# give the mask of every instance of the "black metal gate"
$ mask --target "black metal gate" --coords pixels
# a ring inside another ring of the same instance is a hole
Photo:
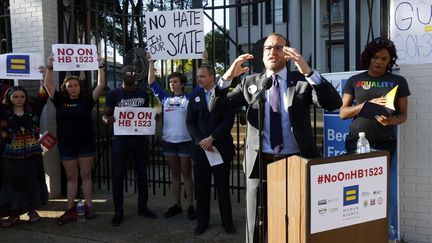
[[[206,49],[209,55],[209,63],[216,67],[219,74],[223,73],[229,66],[234,57],[242,53],[250,52],[259,57],[262,52],[259,47],[260,41],[271,32],[278,32],[293,40],[294,45],[302,53],[308,53],[307,59],[312,67],[322,72],[347,71],[357,68],[362,45],[369,41],[376,35],[387,36],[388,1],[381,1],[377,3],[373,0],[362,1],[328,0],[291,1],[283,0],[209,0],[205,1],[195,0],[184,1],[178,0],[165,1],[161,0],[94,0],[90,1],[78,0],[58,0],[60,29],[59,34],[59,43],[94,43],[106,58],[106,68],[108,87],[115,87],[121,83],[118,73],[122,61],[127,62],[131,60],[130,56],[141,56],[146,47],[146,38],[144,18],[147,11],[195,8],[203,8],[210,30],[206,36]],[[110,190],[111,176],[111,128],[101,124],[99,116],[103,111],[103,97],[95,109],[95,121],[98,147],[94,171],[95,184],[97,188]],[[151,136],[150,161],[148,171],[150,186],[155,194],[160,188],[165,196],[170,184],[169,170],[160,149],[161,135]],[[240,125],[241,111],[232,130],[237,152],[232,168],[230,185],[239,202],[245,185],[242,170],[243,143],[246,129]],[[166,78],[167,74],[175,69],[188,74],[191,88],[195,87],[195,73],[200,61],[182,60],[180,61],[162,61],[158,63],[163,87],[167,87]],[[314,107],[312,110],[315,136],[318,145],[322,146],[322,126],[318,126],[321,116]],[[333,50],[334,46],[341,46],[344,50],[342,58],[343,62],[337,71],[333,63],[335,59]],[[134,176],[131,170],[125,179],[125,190],[136,190]],[[261,62],[250,62],[251,70],[262,70]],[[141,85],[145,86],[146,78],[144,74]],[[376,9],[380,9],[379,17],[374,14]],[[353,11],[357,14],[352,18],[348,17]],[[157,107],[157,102],[152,98],[152,105]],[[353,27],[355,35],[350,34]],[[87,78],[91,76],[90,72],[86,74]],[[354,51],[349,47],[355,45]],[[295,34],[292,30],[298,30]]]

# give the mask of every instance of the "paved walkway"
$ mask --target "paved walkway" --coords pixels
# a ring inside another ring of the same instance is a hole
[[[136,194],[130,193],[125,195],[125,217],[121,226],[115,227],[111,227],[110,220],[113,215],[112,208],[111,192],[96,192],[94,196],[94,204],[98,215],[96,219],[90,220],[83,223],[71,222],[63,226],[58,226],[55,221],[62,213],[66,205],[65,199],[52,199],[45,208],[39,212],[42,217],[41,221],[37,223],[31,224],[26,221],[27,218],[22,216],[20,221],[11,228],[5,229],[0,228],[0,242],[62,242],[66,243],[79,242],[178,242],[227,242],[231,243],[238,242],[244,242],[245,232],[245,205],[243,197],[241,203],[233,202],[233,208],[234,224],[237,230],[236,235],[230,235],[226,233],[221,225],[217,201],[212,200],[210,225],[206,232],[199,236],[195,236],[193,232],[196,225],[196,221],[191,221],[187,219],[185,210],[180,214],[171,218],[164,218],[163,214],[169,206],[169,196],[165,197],[158,195],[150,195],[149,202],[149,208],[157,214],[158,218],[153,220],[137,215],[137,210],[136,206],[137,198]]]

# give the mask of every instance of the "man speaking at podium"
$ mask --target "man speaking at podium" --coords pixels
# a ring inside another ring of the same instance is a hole
[[[259,147],[258,111],[259,104],[256,102],[262,95],[265,99],[263,110],[262,155],[264,166],[263,176],[266,180],[266,168],[269,163],[294,155],[299,155],[306,158],[321,157],[312,135],[310,112],[310,105],[315,104],[325,109],[330,110],[338,109],[342,103],[340,96],[331,84],[321,77],[317,71],[312,70],[303,57],[296,49],[289,47],[289,41],[283,36],[277,33],[271,33],[264,42],[263,55],[263,61],[266,69],[263,73],[246,76],[227,97],[235,106],[247,106],[247,127],[246,150],[244,168],[247,178],[247,215],[246,242],[258,242],[257,201],[258,203],[259,167],[258,155]],[[233,79],[248,71],[249,67],[241,67],[246,62],[254,58],[251,54],[243,54],[238,57],[222,77],[219,83],[220,87],[225,88],[229,87]],[[291,59],[299,71],[288,71],[287,64]],[[266,186],[264,186],[264,195],[266,195]],[[266,202],[263,209],[266,210]]]

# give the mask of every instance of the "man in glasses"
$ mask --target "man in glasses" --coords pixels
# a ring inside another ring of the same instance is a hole
[[[148,141],[146,136],[140,135],[115,135],[112,144],[112,182],[114,209],[115,213],[111,221],[111,226],[118,226],[122,223],[124,210],[123,205],[123,179],[126,172],[127,162],[129,158],[133,158],[138,190],[138,214],[148,218],[154,219],[157,216],[147,208],[148,195],[147,178],[147,172],[146,168],[148,157]],[[127,65],[122,68],[121,73],[123,76],[123,82],[121,86],[112,90],[107,94],[104,114],[102,118],[103,122],[110,124],[115,123],[114,110],[115,107],[149,107],[149,98],[147,92],[136,85],[136,75],[134,66]]]
[[[247,106],[247,130],[246,151],[244,167],[247,178],[247,219],[246,242],[258,242],[257,200],[259,181],[259,169],[258,154],[260,134],[258,128],[258,105],[253,103],[257,96],[264,94],[265,100],[263,113],[262,154],[264,168],[263,175],[266,180],[266,166],[270,163],[294,155],[310,158],[321,157],[312,135],[310,112],[310,105],[315,104],[327,110],[333,110],[339,108],[342,103],[339,95],[332,85],[328,82],[316,71],[311,68],[300,53],[296,49],[289,47],[289,42],[285,37],[277,33],[272,33],[265,39],[263,51],[263,61],[266,69],[263,73],[246,76],[227,97],[235,106]],[[238,57],[223,76],[219,84],[222,88],[228,87],[233,79],[248,71],[249,67],[241,67],[245,63],[255,57],[247,53]],[[289,71],[286,66],[291,59],[299,71]],[[266,196],[266,185],[263,189]],[[264,93],[259,91],[267,89]]]

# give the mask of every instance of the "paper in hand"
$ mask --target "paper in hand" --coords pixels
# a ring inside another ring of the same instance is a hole
[[[213,166],[218,165],[223,163],[223,160],[219,151],[213,145],[213,152],[207,151],[205,149],[205,153],[209,162],[210,166]]]
[[[375,116],[379,115],[383,115],[388,117],[392,115],[396,109],[395,108],[394,103],[398,86],[397,84],[394,88],[385,95],[384,96],[386,99],[386,105],[384,106],[370,102],[365,102],[365,103],[360,111],[357,117],[361,117],[376,120]]]

